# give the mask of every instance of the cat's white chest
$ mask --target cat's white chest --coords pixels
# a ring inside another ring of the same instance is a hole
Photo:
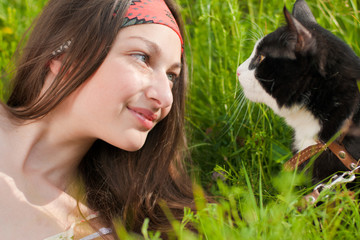
[[[293,106],[294,107],[288,108],[284,107],[280,109],[278,108],[275,112],[281,116],[284,117],[286,122],[290,126],[294,129],[294,145],[295,149],[299,150],[299,151],[304,149],[309,146],[316,144],[315,140],[321,128],[319,121],[314,117],[312,113],[305,108],[297,105]]]

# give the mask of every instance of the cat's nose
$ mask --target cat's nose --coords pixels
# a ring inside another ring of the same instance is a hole
[[[237,77],[239,77],[241,75],[240,66],[237,70],[236,75],[237,73]]]

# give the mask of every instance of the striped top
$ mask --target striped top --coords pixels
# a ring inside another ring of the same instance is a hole
[[[111,228],[102,227],[97,229],[97,231],[91,226],[101,226],[100,218],[99,218],[98,214],[91,214],[84,220],[79,221],[75,222],[71,225],[69,229],[64,232],[55,235],[44,239],[45,240],[83,240],[104,239],[100,236],[109,235],[113,232]]]

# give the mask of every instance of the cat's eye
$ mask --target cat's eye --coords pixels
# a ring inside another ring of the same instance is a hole
[[[265,56],[261,54],[258,56],[258,62],[261,63],[265,58]]]

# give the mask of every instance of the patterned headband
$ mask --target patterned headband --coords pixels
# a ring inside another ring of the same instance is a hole
[[[183,50],[183,39],[180,32],[179,28],[174,17],[166,4],[163,0],[132,0],[129,8],[124,18],[124,22],[122,27],[132,26],[133,25],[151,23],[160,24],[168,27],[175,31],[179,37],[181,42],[182,52]],[[73,40],[68,40],[56,50],[52,52],[52,56],[57,56],[65,52],[70,46]],[[116,17],[119,5],[119,2],[113,14],[113,17]]]
[[[179,28],[174,17],[166,4],[163,0],[132,0],[131,4],[125,16],[125,21],[123,27],[135,25],[140,24],[151,23],[160,24],[169,27],[176,32],[180,39],[182,48],[183,48],[183,39],[180,32]]]

